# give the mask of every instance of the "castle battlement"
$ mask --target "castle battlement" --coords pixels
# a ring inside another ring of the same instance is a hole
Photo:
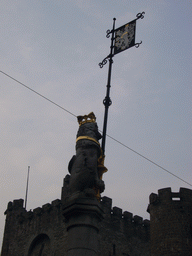
[[[7,208],[7,209],[4,214],[8,216],[11,215],[15,220],[16,222],[18,219],[19,224],[21,224],[25,221],[30,221],[35,218],[40,216],[44,216],[46,214],[51,214],[55,211],[57,215],[58,210],[61,206],[61,200],[57,199],[51,202],[51,204],[49,203],[45,204],[41,207],[38,207],[32,210],[27,211],[23,206],[24,202],[24,200],[22,199],[17,199],[12,202],[9,202]]]
[[[150,221],[132,213],[124,210],[116,206],[112,207],[112,199],[105,196],[101,198],[100,204],[103,211],[103,220],[97,225],[100,231],[99,236],[101,255],[108,256],[114,249],[117,255],[131,255],[133,251],[135,255],[141,255],[150,256],[150,251],[149,247],[151,246],[151,256],[159,256],[161,255],[170,256],[170,250],[181,252],[188,256],[192,249],[191,246],[192,242],[191,233],[192,221],[191,217],[192,213],[192,190],[185,188],[180,188],[179,192],[173,192],[170,187],[159,189],[157,193],[152,193],[149,198],[148,212],[150,212]],[[40,245],[36,245],[36,241],[43,244],[44,240],[47,244],[47,248],[57,249],[57,255],[67,255],[68,242],[67,237],[68,237],[66,220],[62,213],[65,206],[65,201],[58,199],[29,211],[24,208],[24,199],[18,199],[8,203],[5,213],[6,217],[6,222],[2,254],[3,256],[16,255],[16,252],[20,252],[21,255],[27,255],[30,250],[34,253]],[[9,241],[13,241],[11,247]]]
[[[160,189],[159,188],[158,193],[159,194],[151,193],[149,199],[150,204],[159,204],[157,203],[169,204],[172,202],[190,203],[192,203],[192,190],[185,188],[180,188],[180,191],[178,192],[172,192],[170,187],[166,188]]]
[[[58,199],[28,211],[24,207],[24,199],[18,199],[8,203],[7,210],[5,211],[6,219],[6,223],[2,255],[9,255],[6,250],[9,250],[10,256],[19,251],[22,255],[27,255],[27,248],[32,248],[36,242],[35,241],[46,236],[47,240],[51,241],[53,248],[58,248],[58,255],[67,255],[66,249],[67,247],[67,229],[66,220],[63,214],[63,208],[65,204],[62,200]],[[103,219],[99,225],[100,230],[101,230],[99,239],[102,250],[102,256],[108,256],[113,247],[116,246],[116,251],[119,253],[123,252],[129,254],[131,250],[136,250],[135,248],[148,256],[149,246],[149,240],[150,220],[143,220],[143,218],[128,211],[124,211],[120,208],[112,205],[112,199],[106,196],[101,199],[100,205],[103,211]],[[10,239],[14,241],[12,247],[9,246]],[[122,241],[124,241],[124,245],[122,247]],[[130,243],[132,244],[131,249],[130,248]]]
[[[123,222],[126,223],[140,226],[149,227],[150,225],[150,221],[146,219],[144,221],[143,218],[137,215],[134,215],[133,217],[133,213],[127,211],[123,211],[121,208],[114,206],[116,207],[112,207],[112,199],[106,196],[102,198],[101,203],[102,206],[106,215],[108,215],[107,218],[111,218],[112,221],[118,221],[118,220]]]
[[[24,200],[22,199],[17,199],[12,202],[9,202],[5,214],[6,215],[10,213],[15,216],[16,220],[18,218],[20,223],[24,222],[26,220],[30,220],[37,217],[42,216],[42,217],[46,214],[54,214],[51,212],[55,211],[58,212],[58,209],[60,209],[62,205],[60,199],[56,199],[50,203],[43,204],[42,207],[38,207],[32,210],[26,211],[24,207],[23,208]],[[116,206],[112,207],[112,199],[106,196],[101,199],[101,205],[107,218],[111,218],[111,221],[121,221],[125,223],[131,223],[135,225],[143,226],[147,227],[150,225],[150,221],[146,219],[144,221],[142,217],[141,217],[137,215],[133,215],[133,213],[126,211],[124,211],[120,208]]]
[[[42,207],[38,207],[34,209],[33,210],[33,213],[38,213],[39,215],[39,212],[50,212],[50,210],[54,209],[52,208],[56,208],[60,207],[61,203],[61,200],[59,199],[57,199],[51,202],[51,204],[49,203],[44,204]],[[24,210],[26,213],[31,212],[32,212],[30,209],[30,211],[26,211],[24,207],[23,208],[24,200],[22,199],[15,199],[15,201],[14,199],[12,203],[11,200],[8,204],[7,209],[5,213],[6,216],[8,210],[9,211],[17,211]]]
[[[16,218],[20,218],[22,215],[22,222],[26,219],[30,220],[35,217],[42,216],[45,214],[51,214],[52,211],[59,211],[57,210],[61,208],[61,200],[57,199],[49,203],[42,205],[42,207],[38,207],[28,211],[24,209],[23,203],[24,205],[24,200],[22,199],[17,199],[12,202],[8,202],[7,210],[5,211],[5,215],[11,213],[16,215]],[[146,219],[144,221],[142,217],[141,217],[137,215],[133,215],[133,213],[126,211],[122,212],[124,211],[120,208],[116,206],[112,207],[112,199],[106,196],[101,199],[101,205],[104,211],[105,215],[108,215],[107,218],[111,218],[111,221],[117,220],[134,224],[134,225],[138,225],[147,227],[150,225],[150,221]]]
[[[151,256],[158,256],[162,255],[169,256],[171,251],[173,254],[170,255],[184,255],[189,256],[192,249],[192,238],[191,234],[192,222],[192,190],[185,188],[180,188],[180,192],[172,192],[170,188],[165,188],[158,190],[157,194],[153,193],[150,195],[149,200],[148,212],[150,212],[150,222],[151,244]]]

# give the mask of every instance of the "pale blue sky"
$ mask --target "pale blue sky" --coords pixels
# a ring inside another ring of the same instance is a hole
[[[10,1],[1,0],[0,5],[0,70],[6,73],[47,97],[76,115],[83,115],[93,111],[97,118],[99,129],[102,130],[104,110],[103,101],[106,91],[108,64],[101,69],[98,65],[110,52],[110,39],[106,39],[106,29],[112,29],[113,18],[116,17],[116,28],[136,18],[137,13],[145,11],[145,18],[137,21],[136,34],[136,42],[144,41],[138,49],[134,47],[115,56],[112,73],[111,92],[112,105],[109,109],[108,134],[190,183],[192,183],[191,162],[191,87],[192,59],[191,48],[192,4],[190,0],[132,1],[125,0],[111,1],[82,0],[66,1],[32,1],[26,0]],[[0,100],[1,138],[0,144],[1,152],[1,178],[0,233],[3,233],[5,218],[3,214],[9,201],[25,197],[25,191],[28,165],[31,167],[27,210],[33,209],[60,197],[63,179],[67,172],[68,163],[75,151],[75,139],[78,126],[76,118],[41,98],[4,75],[0,72]],[[145,218],[150,218],[146,211],[149,195],[161,188],[170,187],[176,192],[182,187],[192,188],[107,137],[106,146],[106,164],[108,171],[103,177],[107,187],[103,195],[113,198],[113,205]]]

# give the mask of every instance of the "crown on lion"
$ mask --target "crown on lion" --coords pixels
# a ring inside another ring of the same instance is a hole
[[[77,116],[78,122],[80,127],[82,124],[88,123],[92,123],[91,122],[95,123],[96,122],[96,118],[94,113],[92,112],[87,115],[81,116]]]

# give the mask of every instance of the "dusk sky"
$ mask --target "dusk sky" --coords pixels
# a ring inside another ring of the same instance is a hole
[[[192,75],[192,17],[192,2],[188,0],[117,0],[71,0],[33,0],[0,0],[0,132],[0,170],[1,174],[0,193],[1,197],[0,210],[0,245],[2,241],[5,219],[4,212],[9,201],[25,197],[28,165],[30,170],[27,210],[34,209],[61,197],[61,190],[63,179],[68,172],[68,164],[75,151],[75,143],[78,124],[75,116],[87,114],[93,111],[97,118],[98,127],[102,131],[104,112],[103,101],[106,91],[108,63],[101,70],[98,65],[109,53],[111,40],[106,37],[106,31],[112,28],[113,18],[116,17],[116,28],[136,18],[137,13],[145,12],[144,19],[138,19],[136,27],[136,42],[143,41],[139,48],[133,47],[116,55],[113,64],[110,96],[112,101],[109,111],[107,134],[115,139],[106,138],[106,157],[105,164],[109,171],[103,175],[106,188],[102,196],[107,196],[113,199],[113,205],[147,219],[151,218],[146,211],[150,193],[157,193],[159,188],[171,187],[173,192],[178,192],[180,187],[192,189],[192,157],[192,122],[191,107],[192,91],[191,87]],[[58,107],[7,76],[7,74],[62,107]],[[169,173],[132,151],[133,150],[166,169]],[[182,179],[176,178],[172,173]]]

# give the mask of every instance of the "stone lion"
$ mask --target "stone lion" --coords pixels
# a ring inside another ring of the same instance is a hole
[[[105,187],[104,182],[102,179],[102,174],[108,170],[104,166],[104,157],[100,146],[99,141],[102,137],[98,130],[97,122],[95,122],[96,118],[93,112],[88,115],[82,116],[78,116],[77,118],[80,126],[77,134],[76,145],[76,155],[73,156],[69,163],[68,168],[70,175],[67,175],[64,180],[64,188],[65,192],[68,196],[73,195],[79,193],[83,193],[84,195],[92,197],[95,196],[99,198],[101,193],[104,191]]]

